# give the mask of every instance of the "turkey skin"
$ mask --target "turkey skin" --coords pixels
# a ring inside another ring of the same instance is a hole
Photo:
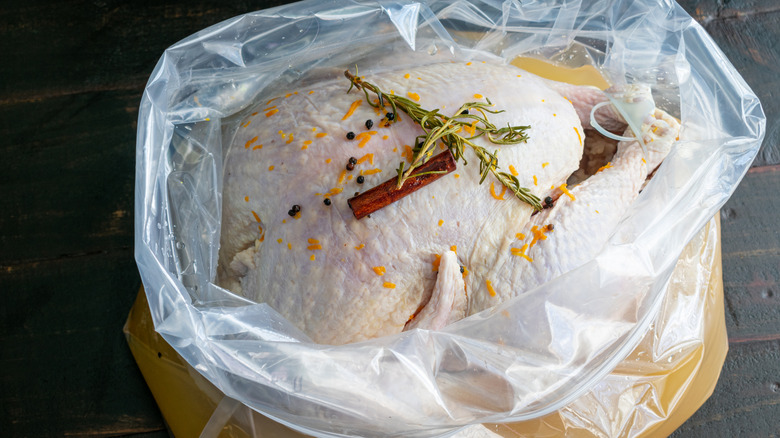
[[[221,243],[217,283],[252,300],[270,305],[320,344],[344,344],[396,333],[414,327],[436,329],[465,316],[490,307],[571,268],[594,252],[634,198],[652,165],[637,142],[622,142],[615,163],[576,188],[567,189],[566,180],[579,166],[585,138],[579,101],[587,106],[605,98],[597,89],[557,85],[511,66],[474,62],[434,64],[409,70],[374,74],[364,79],[388,93],[413,99],[423,108],[451,115],[465,102],[491,102],[500,113],[487,115],[495,126],[529,125],[527,142],[509,145],[495,145],[483,136],[474,142],[497,154],[501,170],[516,175],[521,184],[541,199],[557,197],[556,206],[533,216],[534,208],[516,198],[491,175],[482,184],[478,159],[469,149],[453,172],[361,220],[355,219],[346,200],[395,176],[400,161],[409,163],[416,138],[424,132],[402,112],[393,123],[385,123],[387,110],[369,106],[362,90],[347,91],[350,83],[342,77],[309,89],[292,90],[263,101],[241,122],[225,160]],[[656,143],[665,147],[676,134],[674,120],[660,113],[647,115],[643,128],[665,123]],[[571,256],[585,246],[589,249],[575,258]],[[587,234],[591,228],[597,230],[593,241]]]

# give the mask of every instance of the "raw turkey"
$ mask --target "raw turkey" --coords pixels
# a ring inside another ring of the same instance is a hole
[[[599,89],[549,82],[512,66],[475,62],[435,64],[410,70],[372,74],[365,79],[391,94],[407,97],[426,108],[450,115],[466,102],[489,100],[500,113],[487,115],[495,126],[529,125],[527,142],[496,146],[483,137],[475,141],[491,151],[498,150],[499,166],[541,199],[555,198],[553,206],[535,214],[531,206],[517,199],[491,175],[480,185],[479,161],[469,150],[453,172],[361,220],[355,219],[346,200],[395,176],[400,161],[409,161],[416,137],[423,131],[405,115],[387,125],[385,112],[368,105],[362,91],[345,92],[350,84],[343,76],[310,89],[297,89],[264,100],[242,121],[225,162],[222,228],[218,283],[257,302],[266,302],[319,343],[338,344],[360,341],[413,328],[438,329],[541,284],[584,263],[600,249],[641,188],[649,172],[661,162],[679,133],[678,122],[655,108],[640,116],[646,152],[638,141],[621,141],[611,163],[575,187],[566,187],[567,180],[579,167],[592,106],[607,99]],[[604,128],[622,131],[627,126],[611,107],[596,112]],[[634,90],[625,96],[626,102],[653,102],[647,90]],[[347,169],[350,157],[358,159],[352,170]]]

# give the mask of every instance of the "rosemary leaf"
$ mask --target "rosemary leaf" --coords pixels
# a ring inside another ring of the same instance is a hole
[[[345,75],[350,81],[349,92],[353,87],[363,91],[367,101],[373,108],[385,109],[387,101],[391,107],[392,119],[386,118],[386,123],[397,121],[399,109],[421,127],[425,134],[416,138],[410,165],[406,167],[405,162],[400,162],[397,172],[398,176],[397,188],[400,188],[416,168],[425,163],[433,154],[437,141],[441,141],[450,151],[456,161],[462,159],[466,166],[465,150],[466,144],[470,147],[480,161],[481,185],[491,172],[497,180],[511,191],[520,200],[530,205],[537,210],[542,210],[541,200],[527,188],[521,186],[518,178],[508,173],[499,171],[498,150],[492,153],[471,141],[484,136],[493,144],[504,145],[516,144],[527,141],[528,137],[526,132],[531,126],[508,126],[499,128],[488,121],[488,114],[497,114],[504,111],[491,109],[493,105],[487,97],[485,102],[466,102],[451,117],[441,114],[438,109],[426,110],[412,100],[399,96],[386,94],[375,85],[365,81],[355,74],[345,71]],[[458,133],[471,131],[470,137],[464,137]],[[370,97],[370,93],[374,93],[377,97],[373,102]]]

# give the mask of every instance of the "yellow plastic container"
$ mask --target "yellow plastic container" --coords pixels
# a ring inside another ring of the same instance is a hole
[[[724,361],[728,345],[725,327],[721,262],[719,219],[712,219],[686,247],[673,273],[661,312],[637,348],[608,376],[590,392],[560,411],[535,420],[511,424],[487,425],[488,429],[504,437],[666,437],[678,427],[701,406],[712,393]],[[289,438],[305,436],[267,418],[228,398],[190,366],[154,330],[145,294],[141,289],[123,330],[131,350],[172,433],[179,438],[206,436],[233,437],[278,437]],[[673,345],[672,352],[659,350],[658,340],[681,318],[693,318],[699,323],[700,338],[693,345],[688,341],[677,355],[678,346]]]

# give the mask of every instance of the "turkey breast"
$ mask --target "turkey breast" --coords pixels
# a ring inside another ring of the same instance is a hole
[[[263,102],[242,121],[225,161],[222,227],[218,283],[257,302],[265,302],[307,333],[316,343],[343,344],[399,332],[406,327],[438,328],[458,318],[490,307],[545,279],[540,270],[558,274],[574,264],[568,257],[556,268],[557,248],[544,257],[540,242],[560,231],[547,223],[553,216],[561,220],[560,235],[564,235],[568,216],[564,205],[532,217],[533,208],[517,199],[491,176],[480,185],[479,162],[470,150],[452,173],[359,221],[354,218],[346,199],[394,177],[400,160],[409,162],[416,137],[424,132],[402,112],[398,121],[385,127],[380,121],[386,114],[367,104],[362,90],[346,93],[349,83],[344,77],[311,89],[292,90]],[[501,113],[488,115],[495,126],[529,125],[527,142],[510,145],[497,145],[480,136],[475,142],[491,151],[498,150],[499,165],[542,199],[568,192],[564,182],[578,167],[583,149],[584,131],[573,101],[592,101],[595,88],[561,88],[512,66],[465,62],[429,65],[412,70],[381,73],[366,79],[386,92],[416,100],[424,108],[451,115],[465,102],[490,100]],[[644,168],[634,170],[640,185],[647,173]],[[358,159],[352,170],[347,169],[350,156]],[[629,155],[634,166],[642,156]],[[626,190],[636,196],[636,183]],[[597,211],[580,203],[577,207]]]

